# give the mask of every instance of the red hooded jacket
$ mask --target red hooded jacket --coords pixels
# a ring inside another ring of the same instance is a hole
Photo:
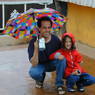
[[[78,52],[76,49],[72,50],[66,50],[62,48],[63,49],[60,49],[55,52],[49,56],[50,60],[56,59],[55,58],[56,53],[60,53],[62,55],[66,58],[67,64],[65,71],[65,78],[71,75],[72,73],[73,72],[77,70],[78,70],[82,73],[84,73],[85,72],[82,67],[81,67],[79,63],[82,61],[82,57]],[[70,33],[63,33],[65,34],[61,37],[65,37],[67,35],[71,38],[74,44],[75,44],[75,40],[73,35]]]

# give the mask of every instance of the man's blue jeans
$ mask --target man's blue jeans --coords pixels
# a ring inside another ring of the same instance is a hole
[[[60,60],[56,59],[56,60],[49,62],[51,63],[43,64],[38,64],[37,66],[33,67],[31,67],[29,73],[32,78],[37,81],[42,81],[43,82],[45,77],[45,73],[47,72],[51,72],[56,70],[56,86],[62,86],[64,84],[63,79],[64,73],[66,66],[66,59]]]

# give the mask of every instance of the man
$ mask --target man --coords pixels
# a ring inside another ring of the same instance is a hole
[[[51,61],[49,59],[49,55],[56,51],[57,50],[61,47],[61,43],[59,39],[54,35],[50,33],[52,28],[52,22],[50,18],[48,17],[43,17],[37,20],[39,21],[37,23],[40,34],[39,40],[40,38],[44,38],[45,40],[45,48],[43,49],[39,49],[39,54],[38,59],[39,57],[38,64],[35,65],[32,63],[36,61],[34,61],[35,59],[38,60],[34,57],[36,56],[37,58],[37,51],[35,51],[36,49],[35,45],[36,39],[32,39],[29,44],[28,50],[29,58],[30,62],[33,64],[31,68],[30,69],[29,73],[32,78],[36,81],[36,87],[41,88],[43,85],[44,80],[46,73],[47,72],[51,72],[55,70],[56,70],[56,84],[55,82],[57,89],[58,93],[62,95],[66,92],[64,91],[63,86],[63,78],[64,72],[66,65],[66,60],[64,59],[65,60],[60,60],[56,59]]]

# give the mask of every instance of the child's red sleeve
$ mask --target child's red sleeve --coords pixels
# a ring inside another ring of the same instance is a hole
[[[83,58],[78,51],[77,53],[76,51],[76,59],[75,59],[77,63],[81,63],[83,59]]]
[[[58,50],[55,52],[51,54],[50,54],[49,58],[50,60],[57,59],[55,57],[56,53],[61,53],[60,50],[61,49]]]

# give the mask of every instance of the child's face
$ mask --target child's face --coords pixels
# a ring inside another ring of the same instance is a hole
[[[72,42],[71,38],[67,37],[66,36],[65,44],[65,48],[69,50],[70,50],[72,46]]]

